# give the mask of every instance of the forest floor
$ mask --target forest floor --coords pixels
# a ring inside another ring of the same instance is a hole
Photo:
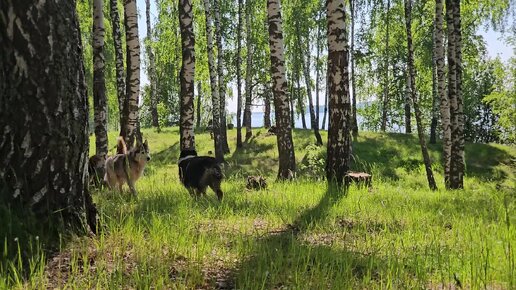
[[[351,187],[347,192],[331,189],[319,178],[323,175],[325,147],[315,148],[313,134],[307,130],[294,130],[294,139],[299,178],[292,182],[276,182],[277,162],[276,136],[266,136],[264,128],[253,130],[254,136],[244,149],[234,152],[236,130],[228,130],[231,152],[226,157],[224,190],[225,196],[221,203],[209,189],[207,197],[193,200],[178,180],[179,133],[177,128],[166,128],[160,134],[144,129],[144,135],[149,141],[152,159],[145,171],[145,175],[136,185],[139,197],[135,198],[128,192],[121,193],[95,190],[93,195],[101,217],[102,231],[98,236],[68,238],[61,246],[61,250],[43,259],[38,257],[32,262],[29,277],[24,279],[12,272],[0,271],[0,288],[147,289],[365,289],[381,288],[408,289],[416,288],[431,289],[514,289],[516,285],[516,148],[492,144],[467,144],[465,190],[444,191],[439,144],[429,146],[439,190],[433,192],[428,189],[417,138],[413,135],[361,132],[353,148],[353,170],[370,172],[373,176],[372,188]],[[268,189],[259,191],[245,189],[247,175],[267,176]],[[199,132],[195,137],[199,155],[207,155],[213,145],[208,134]],[[110,145],[115,143],[115,132],[110,137]]]

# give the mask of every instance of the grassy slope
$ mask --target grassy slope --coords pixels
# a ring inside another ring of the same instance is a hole
[[[222,203],[217,202],[213,192],[208,192],[208,198],[194,201],[178,182],[176,161],[179,151],[178,128],[168,128],[161,134],[143,131],[150,143],[153,158],[146,171],[145,177],[137,183],[138,199],[131,198],[129,193],[95,192],[95,198],[101,213],[104,232],[95,238],[75,238],[63,249],[62,254],[51,260],[46,269],[36,267],[32,278],[18,287],[40,287],[44,285],[66,285],[79,289],[98,287],[106,289],[121,288],[217,288],[234,287],[241,289],[299,288],[303,289],[390,288],[429,288],[448,287],[458,283],[473,288],[495,287],[502,288],[516,287],[515,251],[516,231],[515,198],[514,194],[516,149],[507,146],[471,144],[466,147],[467,173],[465,181],[466,190],[450,192],[442,190],[433,193],[427,189],[418,143],[414,136],[394,134],[362,133],[354,145],[355,169],[373,172],[374,178],[372,190],[352,187],[347,193],[327,189],[325,182],[303,178],[291,183],[274,183],[277,166],[276,137],[266,137],[263,130],[255,131],[256,136],[246,149],[228,155],[227,180],[222,186],[227,195]],[[310,131],[295,130],[296,159],[301,162],[313,140]],[[269,189],[264,191],[245,191],[245,177],[250,174],[261,174],[268,177]],[[207,134],[196,135],[199,154],[207,154],[213,143]],[[439,145],[430,147],[433,160],[440,160]],[[236,131],[230,129],[229,136],[233,146]],[[436,174],[439,187],[443,188],[442,175]],[[440,164],[435,164],[436,171],[442,172]],[[115,135],[110,135],[112,145]],[[324,153],[316,150],[315,155]]]

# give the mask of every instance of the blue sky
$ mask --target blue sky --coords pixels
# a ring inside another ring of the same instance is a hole
[[[482,26],[476,33],[483,36],[487,46],[487,50],[490,57],[494,57],[499,56],[503,61],[507,61],[512,56],[516,55],[516,47],[510,47],[502,38],[502,34],[494,31],[490,28],[486,30]],[[139,20],[138,24],[139,30],[140,40],[143,41],[147,34],[145,14],[145,0],[137,0],[137,3],[139,15]],[[152,26],[157,18],[157,12],[155,0],[150,0],[151,6],[151,14]],[[142,86],[148,83],[148,79],[145,68],[142,66],[141,75],[141,84]],[[228,100],[228,108],[229,112],[236,112],[236,99]],[[232,94],[236,96],[236,88],[233,88],[235,92]]]

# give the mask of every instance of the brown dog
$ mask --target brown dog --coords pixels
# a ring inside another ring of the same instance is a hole
[[[119,190],[122,191],[122,187],[124,183],[127,183],[132,193],[135,195],[137,194],[134,184],[142,175],[147,162],[151,160],[147,140],[143,143],[137,142],[135,147],[128,151],[127,150],[125,143],[122,137],[119,137],[117,141],[117,149],[123,153],[107,158],[105,165],[105,172],[104,180],[107,185],[111,189],[118,185]]]

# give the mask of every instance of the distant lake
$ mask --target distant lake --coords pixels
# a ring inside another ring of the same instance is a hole
[[[263,127],[264,123],[264,112],[252,112],[251,123],[252,127]],[[297,114],[295,116],[295,128],[303,128],[302,123],[301,115]],[[311,128],[310,114],[308,110],[305,113],[306,125],[308,129],[312,129]],[[324,109],[321,105],[319,119],[319,128],[321,128],[323,119]],[[271,121],[273,125],[275,120],[274,112],[271,112]],[[328,115],[327,115],[325,127],[324,129],[327,130],[328,128]],[[233,125],[234,123],[236,127],[236,114],[232,119]],[[360,124],[362,119],[360,116],[357,116],[358,122]]]

